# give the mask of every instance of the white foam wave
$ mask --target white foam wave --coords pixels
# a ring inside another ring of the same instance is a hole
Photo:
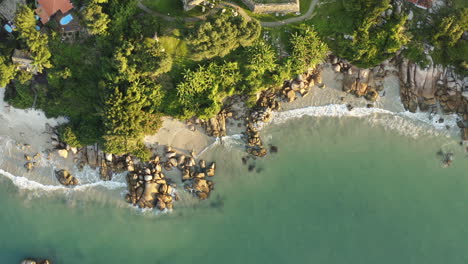
[[[221,145],[225,147],[232,148],[236,146],[242,146],[245,144],[242,140],[242,134],[233,134],[235,135],[225,136],[220,138],[216,138],[214,142],[206,147],[196,155],[199,157],[216,146]]]
[[[304,116],[321,117],[349,117],[364,118],[373,125],[377,124],[396,131],[403,135],[415,137],[431,134],[436,135],[447,135],[458,133],[456,123],[458,118],[456,114],[450,115],[438,115],[440,114],[431,115],[428,113],[394,112],[379,108],[355,107],[350,111],[345,104],[331,104],[322,106],[314,106],[273,113],[272,124],[280,124],[292,119],[296,119]],[[438,122],[442,118],[444,122]]]
[[[34,181],[22,176],[18,176],[14,175],[7,171],[0,169],[0,174],[6,177],[11,180],[14,185],[23,190],[38,190],[51,192],[54,191],[63,191],[67,192],[72,191],[82,191],[86,190],[90,188],[99,187],[103,187],[110,190],[122,188],[126,187],[125,183],[113,181],[99,181],[91,183],[84,184],[73,187],[67,187],[59,185],[50,185],[44,184]]]

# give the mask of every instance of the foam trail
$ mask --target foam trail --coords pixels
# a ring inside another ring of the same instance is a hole
[[[245,144],[242,141],[242,134],[233,134],[235,135],[225,136],[220,138],[216,138],[214,142],[206,147],[201,151],[197,154],[197,158],[198,157],[202,155],[211,149],[216,146],[221,145],[228,147],[232,147],[236,145],[241,145]]]
[[[403,134],[416,137],[422,134],[431,134],[424,125],[428,126],[440,132],[447,133],[447,126],[454,128],[456,127],[457,115],[431,115],[428,113],[394,112],[379,108],[355,107],[350,112],[345,104],[331,104],[323,106],[314,106],[273,113],[272,124],[280,124],[292,119],[300,118],[304,116],[323,117],[348,117],[367,118],[375,124],[384,125],[382,126],[396,130]],[[441,123],[437,121],[442,117],[445,121]],[[420,123],[415,125],[415,122]]]
[[[394,114],[393,112],[386,110],[378,108],[365,108],[357,107],[349,111],[346,105],[336,104],[330,104],[332,105],[318,106],[313,106],[302,108],[290,110],[282,112],[275,112],[273,115],[272,123],[283,123],[289,119],[298,118],[305,116],[332,117],[343,117],[347,116],[354,117],[363,117],[368,116],[374,114]]]
[[[32,190],[55,191],[82,191],[91,188],[100,186],[110,190],[127,187],[125,183],[112,181],[101,181],[79,185],[75,187],[68,187],[57,185],[48,185],[27,179],[26,177],[14,175],[0,168],[0,173],[11,180],[18,188],[25,190]]]

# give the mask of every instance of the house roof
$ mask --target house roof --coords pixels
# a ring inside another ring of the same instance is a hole
[[[27,1],[23,0],[2,0],[4,1],[0,1],[0,15],[2,16],[9,21],[13,21],[14,19],[17,8],[20,5],[25,5]]]
[[[72,3],[68,0],[38,0],[38,8],[36,9],[36,13],[38,14],[41,19],[41,21],[43,24],[47,23],[50,19],[50,17],[60,10],[63,14],[64,14],[71,10],[73,7]]]
[[[414,4],[419,7],[426,8],[431,8],[432,6],[432,2],[434,1],[430,0],[406,0]]]

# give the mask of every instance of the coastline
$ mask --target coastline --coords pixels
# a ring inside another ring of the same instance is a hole
[[[309,95],[290,102],[281,103],[282,110],[272,112],[271,124],[278,124],[293,118],[299,118],[306,115],[318,117],[348,117],[367,118],[370,125],[380,125],[412,137],[427,133],[455,137],[459,136],[459,130],[456,126],[457,117],[453,115],[439,115],[431,116],[428,112],[412,113],[405,111],[400,98],[398,76],[393,72],[384,78],[385,95],[373,103],[373,107],[368,107],[370,101],[342,91],[343,75],[334,71],[329,63],[325,63],[322,74],[322,78],[326,88],[312,87]],[[20,188],[33,189],[63,190],[67,192],[101,186],[110,189],[123,188],[127,185],[123,174],[113,176],[111,181],[102,181],[99,176],[99,169],[95,169],[85,166],[84,170],[80,170],[76,165],[76,158],[70,150],[67,158],[59,157],[50,140],[50,132],[46,128],[46,123],[56,125],[67,120],[63,118],[57,119],[46,119],[41,111],[33,110],[15,110],[5,113],[6,105],[3,101],[2,110],[0,117],[6,122],[10,122],[15,129],[8,131],[0,131],[8,135],[13,131],[18,135],[22,132],[30,136],[28,142],[22,137],[12,135],[9,145],[13,142],[18,145],[18,151],[10,161],[5,162],[18,165],[24,153],[31,155],[36,152],[45,154],[37,166],[38,171],[30,173],[25,173],[23,168],[14,168],[8,165],[3,172]],[[164,154],[164,148],[170,146],[179,154],[188,155],[193,151],[196,159],[205,157],[212,147],[218,144],[228,144],[232,141],[241,148],[243,144],[241,131],[245,131],[246,123],[242,119],[244,114],[237,116],[237,122],[227,122],[227,135],[219,139],[208,136],[205,130],[202,126],[180,121],[169,117],[164,117],[162,127],[156,134],[145,136],[145,144],[157,153]],[[80,180],[80,186],[69,188],[59,185],[53,174],[54,169],[67,169]],[[34,116],[38,116],[34,122],[27,122],[30,126],[25,126],[24,122],[16,122],[11,120],[28,120]],[[179,178],[181,173],[177,171],[167,172],[170,177]],[[22,113],[23,117],[19,119],[11,119],[10,114]],[[34,142],[30,149],[20,145]],[[9,146],[9,153],[16,148]],[[440,118],[444,118],[444,122],[438,123]],[[48,174],[37,178],[37,174]],[[352,110],[347,109],[349,105],[353,106]],[[238,107],[237,111],[246,111]],[[268,126],[268,123],[260,126]],[[445,128],[449,125],[450,129]]]

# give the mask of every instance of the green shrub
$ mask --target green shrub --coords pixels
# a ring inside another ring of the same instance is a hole
[[[237,83],[240,81],[241,77],[239,70],[238,64],[234,62],[226,62],[222,64],[212,63],[206,66],[201,66],[196,70],[186,70],[183,81],[177,85],[177,92],[178,100],[183,110],[183,117],[189,118],[195,115],[201,118],[209,118],[218,113],[221,109],[222,103],[225,98],[234,94]]]
[[[64,142],[72,147],[82,147],[82,145],[71,126],[69,125],[63,125],[58,128],[59,135],[60,141]]]
[[[187,41],[193,53],[193,58],[196,60],[209,59],[215,57],[223,57],[230,53],[233,50],[240,46],[246,47],[251,45],[260,36],[261,27],[258,21],[255,20],[247,21],[239,15],[235,17],[227,14],[222,14],[215,17],[211,17],[207,20],[198,24],[193,33],[189,35]]]

